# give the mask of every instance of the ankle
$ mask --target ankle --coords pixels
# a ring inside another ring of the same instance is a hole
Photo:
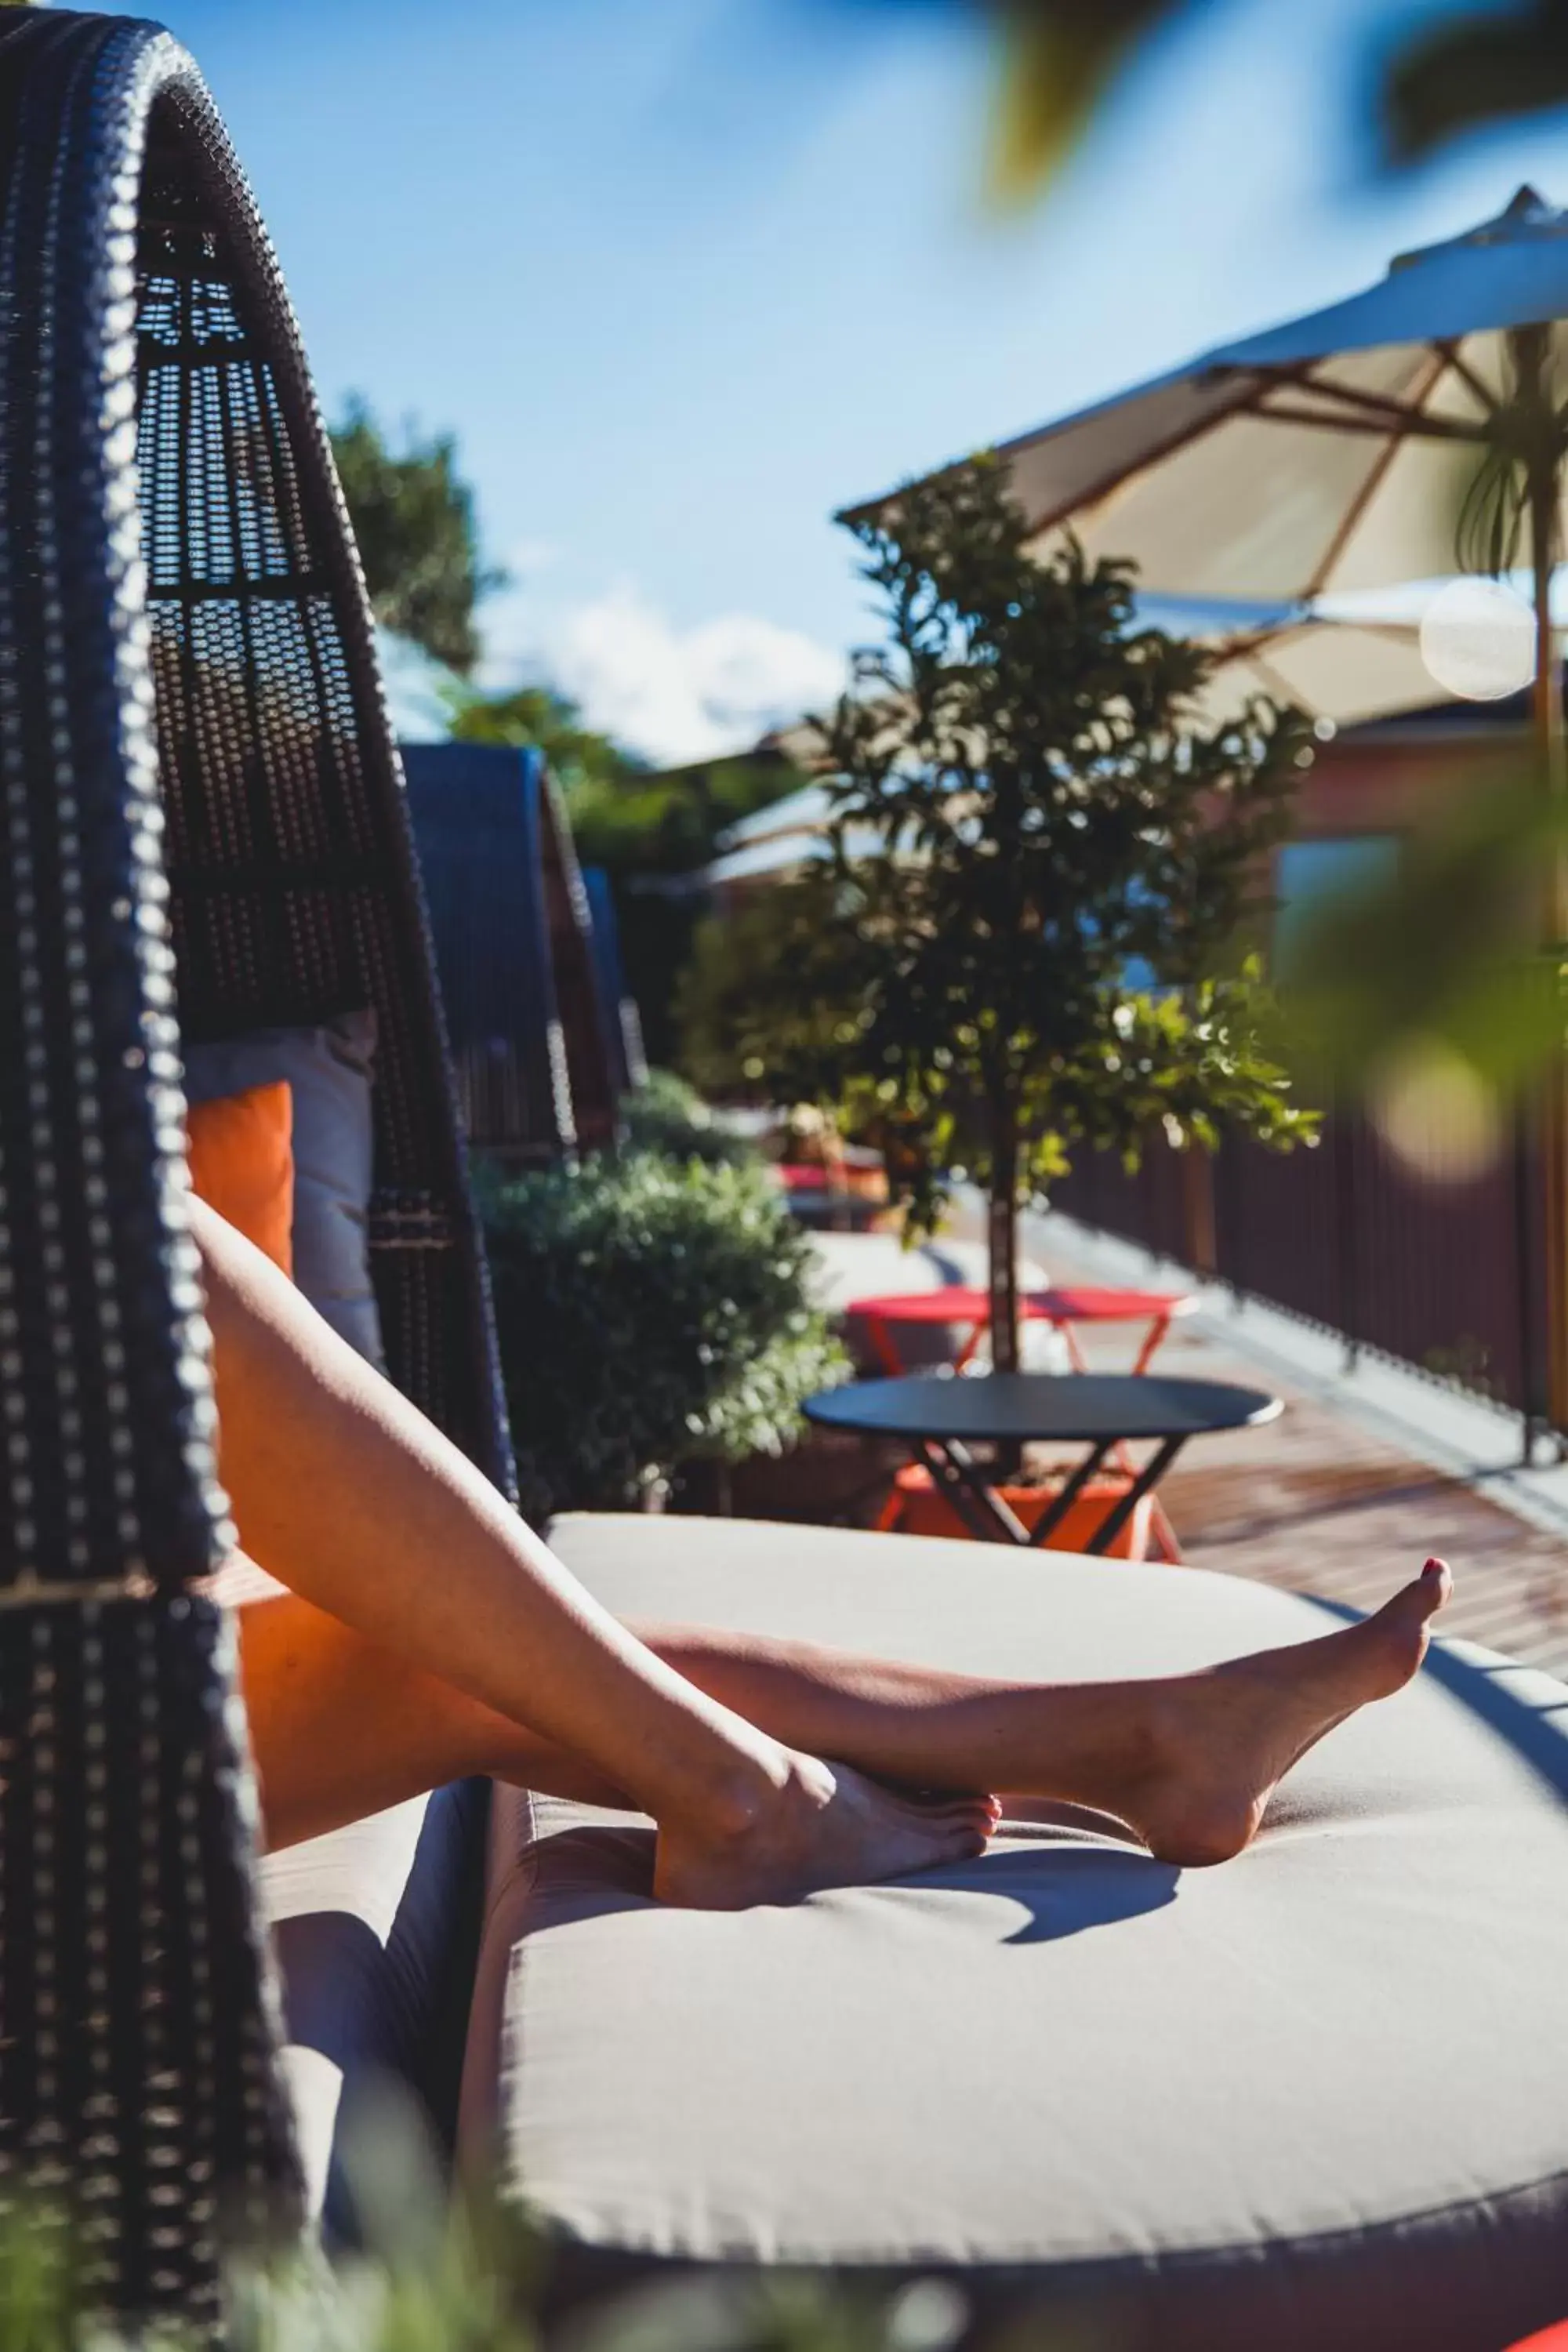
[[[668,1791],[663,1807],[650,1807],[661,1821],[672,1816],[706,1841],[721,1844],[744,1843],[770,1819],[783,1799],[789,1779],[789,1758],[782,1747],[760,1735],[728,1744],[726,1753],[694,1774],[683,1775],[680,1786]]]
[[[1076,1784],[1068,1792],[1074,1800],[1129,1817],[1120,1809],[1191,1762],[1191,1719],[1185,1698],[1186,1678],[1163,1677],[1131,1680],[1118,1692],[1114,1717],[1098,1721],[1068,1777]]]
[[[1194,1760],[1194,1702],[1195,1686],[1206,1678],[1201,1674],[1152,1678],[1134,1685],[1139,1702],[1129,1711],[1128,1750],[1136,1769],[1148,1778],[1189,1769]]]
[[[804,1814],[816,1812],[831,1792],[832,1777],[819,1762],[767,1739],[740,1755],[729,1768],[705,1780],[693,1804],[678,1809],[685,1826],[707,1843],[739,1853],[754,1847],[766,1847],[798,1828]]]

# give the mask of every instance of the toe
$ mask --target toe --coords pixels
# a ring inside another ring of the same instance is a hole
[[[1452,1578],[1446,1563],[1434,1558],[1426,1563],[1420,1576],[1405,1585],[1365,1622],[1368,1627],[1407,1635],[1423,1625],[1445,1605],[1451,1594]]]
[[[975,1823],[994,1823],[1001,1818],[1002,1809],[999,1801],[992,1795],[972,1793],[933,1796],[900,1800],[907,1814],[923,1824]]]
[[[988,1841],[985,1832],[978,1827],[956,1827],[945,1837],[939,1858],[944,1861],[957,1861],[975,1858],[984,1853]]]
[[[1000,1822],[1000,1813],[983,1801],[973,1801],[946,1810],[931,1824],[940,1840],[978,1838],[983,1845],[994,1832]]]
[[[1384,1606],[1344,1636],[1330,1637],[1345,1644],[1335,1663],[1335,1679],[1347,1668],[1346,1689],[1352,1704],[1390,1695],[1408,1681],[1420,1666],[1426,1648],[1428,1623],[1448,1599],[1452,1582],[1446,1563],[1434,1559],[1427,1562],[1420,1576],[1397,1591]]]
[[[1420,1596],[1424,1614],[1431,1615],[1447,1604],[1452,1594],[1453,1585],[1452,1573],[1447,1562],[1433,1556],[1425,1562],[1421,1576],[1414,1589]]]

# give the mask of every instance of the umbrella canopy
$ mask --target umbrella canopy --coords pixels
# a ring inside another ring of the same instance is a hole
[[[1200,698],[1201,711],[1212,721],[1236,713],[1256,694],[1297,706],[1336,727],[1352,726],[1430,703],[1441,694],[1422,651],[1419,610],[1400,605],[1384,613],[1374,600],[1363,610],[1358,599],[1271,604],[1243,599],[1173,597],[1152,594],[1137,598],[1139,621],[1205,645],[1217,666]]]
[[[1524,188],[1501,215],[1453,240],[1398,257],[1381,284],[1318,313],[1210,352],[1175,373],[1002,446],[1013,489],[1039,540],[1070,523],[1090,551],[1134,559],[1144,588],[1181,596],[1243,597],[1298,604],[1328,593],[1451,572],[1459,508],[1498,413],[1516,390],[1521,329],[1542,328],[1531,351],[1546,391],[1568,392],[1568,338],[1552,323],[1568,313],[1568,216]],[[874,515],[889,499],[850,510],[849,520]]]
[[[813,782],[736,823],[720,836],[721,856],[701,872],[701,884],[710,887],[793,874],[829,854],[835,811],[831,792]],[[821,768],[826,764],[823,737],[809,720],[782,737],[798,765]],[[882,855],[889,847],[886,831],[875,824],[853,824],[845,828],[844,848],[851,859]]]

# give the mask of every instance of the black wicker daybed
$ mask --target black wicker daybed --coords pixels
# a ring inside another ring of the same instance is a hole
[[[622,1055],[618,1003],[608,997],[596,957],[595,926],[561,798],[538,751],[454,741],[402,747],[408,803],[426,898],[461,1111],[470,1144],[509,1167],[553,1160],[567,1150],[601,1150],[615,1140]]]
[[[377,2067],[400,2073],[449,2126],[473,2162],[493,2159],[556,2242],[559,2307],[652,2272],[755,2263],[962,2278],[979,2343],[1089,2345],[1489,2352],[1568,2306],[1568,1690],[1499,1661],[1448,1649],[1415,1688],[1317,1751],[1251,1853],[1220,1872],[1176,1874],[1094,1819],[1022,1819],[982,1862],[918,1881],[735,1916],[678,1913],[648,1899],[648,1826],[496,1790],[456,1790],[260,1864],[229,1645],[217,1612],[191,1591],[223,1545],[203,1331],[180,1181],[181,1059],[374,1020],[374,1185],[367,1212],[386,1370],[504,1487],[510,1473],[487,1306],[408,827],[355,561],[280,278],[200,79],[178,45],[144,21],[0,11],[0,1393],[6,1490],[0,1523],[0,2194],[29,2183],[74,2201],[103,2301],[216,2321],[221,2236],[328,2203],[340,2104]],[[596,1517],[562,1524],[563,1554],[613,1605],[857,1642],[958,1664],[1070,1676],[1149,1671],[1315,1630],[1314,1603],[1202,1573],[1008,1558],[990,1548],[690,1521]]]

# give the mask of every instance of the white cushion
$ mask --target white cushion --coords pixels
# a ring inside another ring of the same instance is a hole
[[[508,2183],[561,2242],[564,2275],[586,2290],[654,2266],[744,2263],[960,2273],[982,2306],[1077,2316],[1070,2340],[1154,2348],[1487,2352],[1568,2309],[1568,1693],[1543,1676],[1455,1646],[1401,1696],[1360,1714],[1302,1762],[1246,1856],[1209,1872],[1162,1865],[1110,1822],[1039,1808],[972,1864],[736,1916],[673,1911],[650,1899],[648,1827],[573,1804],[513,1801],[498,1838],[464,2095],[475,2146],[499,2140]],[[617,1612],[816,1638],[937,1664],[1047,1681],[1171,1672],[1332,1629],[1337,1612],[1263,1586],[1194,1570],[1016,1556],[999,1547],[636,1516],[566,1517],[553,1532],[566,1561]]]

